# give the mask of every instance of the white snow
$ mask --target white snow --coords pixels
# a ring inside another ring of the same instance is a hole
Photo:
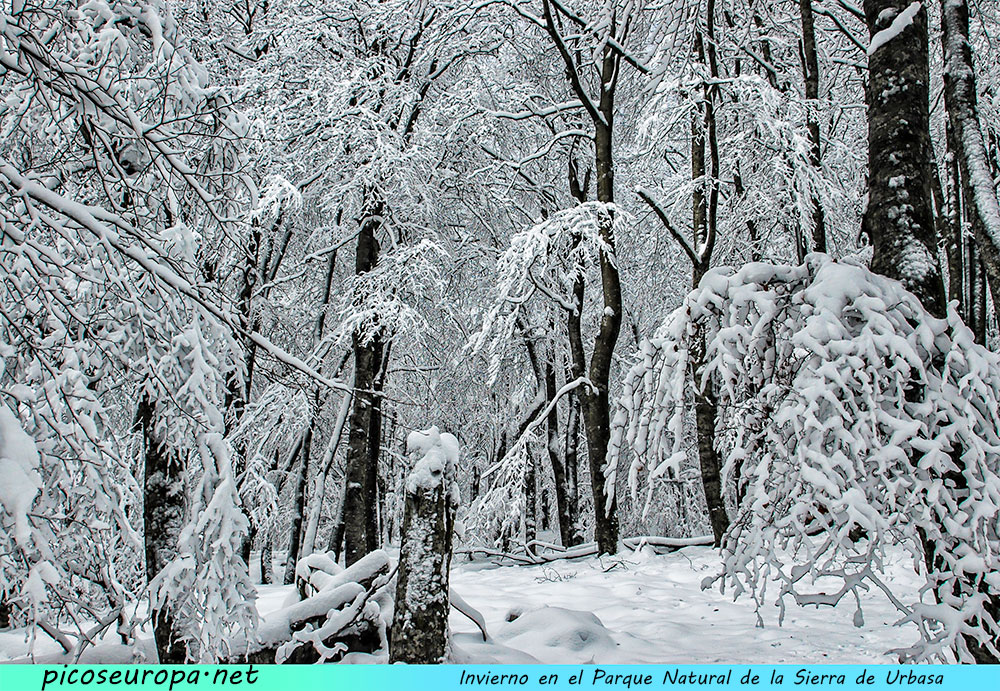
[[[922,4],[920,0],[916,0],[908,6],[905,10],[894,17],[892,22],[889,27],[878,32],[872,37],[870,45],[867,52],[869,56],[873,55],[877,50],[888,43],[897,36],[904,30],[911,25],[917,13],[921,8]],[[879,15],[881,20],[883,15]]]
[[[455,436],[446,432],[442,434],[435,425],[425,430],[410,432],[407,438],[407,453],[420,456],[407,478],[407,491],[414,492],[420,489],[426,490],[436,487],[447,477],[453,477],[453,471],[459,460],[459,443]]]
[[[647,549],[637,553],[624,552],[616,558],[592,558],[535,566],[494,566],[485,562],[452,561],[451,586],[484,615],[493,640],[485,644],[476,627],[457,611],[452,613],[453,661],[465,663],[524,662],[527,655],[544,664],[597,662],[602,664],[677,663],[893,663],[896,659],[886,651],[906,645],[917,636],[916,626],[893,627],[900,614],[879,591],[863,595],[865,622],[856,628],[853,608],[789,607],[782,626],[778,626],[778,609],[770,599],[760,607],[764,628],[759,628],[752,598],[735,601],[715,589],[701,590],[702,581],[719,573],[720,555],[709,547],[690,547],[660,556]],[[895,588],[916,591],[921,581],[909,567],[911,558],[900,550],[887,559]]]
[[[716,588],[701,590],[702,581],[718,574],[721,559],[715,549],[694,546],[661,556],[646,548],[636,553],[626,551],[615,558],[591,558],[534,566],[497,566],[487,561],[454,558],[450,582],[465,604],[481,613],[492,639],[485,641],[477,625],[455,609],[450,618],[452,662],[467,664],[513,663],[694,664],[725,662],[729,664],[894,663],[896,658],[886,652],[909,643],[916,635],[916,625],[893,626],[900,616],[891,603],[878,590],[862,595],[866,615],[861,627],[854,626],[854,608],[789,607],[782,626],[778,626],[778,609],[770,600],[759,608],[764,627],[758,628],[754,604],[749,597],[736,601]],[[288,620],[281,604],[294,593],[294,585],[258,585],[257,607],[264,621],[260,633],[282,637],[272,630]],[[134,662],[133,650],[119,644],[112,628],[96,646],[88,648],[82,661],[90,663]],[[910,569],[910,557],[900,549],[888,555],[887,566],[896,591],[910,589],[915,593],[922,580]],[[23,659],[28,653],[26,629],[0,632],[0,660]],[[35,643],[35,661],[52,663],[68,662],[56,643],[42,635]],[[142,632],[137,651],[139,657],[153,654],[148,627]],[[350,662],[373,662],[372,656],[350,655]],[[341,601],[345,592],[330,593],[326,597]]]
[[[6,514],[13,518],[15,539],[22,548],[29,549],[30,531],[27,513],[42,485],[38,471],[39,463],[39,456],[33,439],[24,432],[17,417],[6,404],[0,402],[0,490],[0,502]]]

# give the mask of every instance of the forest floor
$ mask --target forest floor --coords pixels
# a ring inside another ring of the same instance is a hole
[[[520,661],[517,650],[545,663],[775,663],[895,663],[897,656],[885,654],[891,649],[910,646],[918,636],[916,626],[894,627],[901,615],[880,591],[862,597],[864,624],[854,627],[855,601],[848,597],[837,608],[798,607],[789,597],[783,624],[779,626],[779,608],[773,603],[776,584],[759,612],[764,625],[760,629],[754,602],[746,594],[734,602],[730,594],[721,594],[717,585],[702,591],[701,581],[720,572],[719,553],[707,547],[688,547],[670,554],[624,553],[613,559],[590,558],[538,566],[496,566],[484,562],[453,561],[452,588],[484,615],[494,645],[478,642],[473,623],[453,612],[454,661],[473,663]],[[916,596],[919,581],[906,555],[900,552],[888,561],[888,580],[905,602]],[[508,623],[508,612],[521,615]]]
[[[855,602],[847,597],[837,608],[798,607],[789,599],[783,625],[772,593],[759,611],[763,627],[758,626],[757,609],[749,595],[735,601],[716,586],[702,591],[701,582],[719,572],[719,554],[708,547],[689,547],[665,555],[625,552],[614,558],[586,558],[534,566],[497,565],[491,560],[456,556],[452,566],[452,589],[484,616],[491,640],[485,643],[474,624],[454,609],[451,617],[453,662],[474,664],[543,662],[555,664],[676,663],[894,663],[897,658],[888,651],[914,643],[918,634],[914,625],[893,626],[901,616],[881,592],[870,592],[862,598],[864,624],[854,627]],[[919,582],[907,557],[901,551],[887,560],[888,581],[905,602],[915,597]],[[133,649],[113,643],[113,634],[83,655],[84,663],[136,662]],[[0,661],[27,661],[29,646],[25,629],[0,632]],[[292,586],[259,585],[258,611],[264,617],[280,608],[291,593]],[[68,662],[55,642],[41,634],[34,644],[34,661],[53,663]],[[141,639],[137,648],[148,660],[154,655],[150,639]],[[356,654],[350,662],[376,662],[380,659]]]

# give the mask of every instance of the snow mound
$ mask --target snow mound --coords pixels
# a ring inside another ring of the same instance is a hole
[[[606,659],[618,646],[611,634],[598,617],[592,613],[556,607],[546,606],[526,611],[503,626],[496,638],[501,642],[522,650],[538,651],[542,649],[560,649],[559,657],[569,663],[583,663]]]
[[[452,478],[459,458],[459,443],[456,437],[449,433],[441,433],[437,426],[432,426],[426,430],[410,432],[407,437],[406,452],[420,457],[407,478],[407,491],[413,493],[419,490],[430,490],[440,485],[446,478]]]
[[[449,661],[456,664],[539,664],[540,660],[527,653],[493,641],[483,641],[482,636],[476,633],[456,633],[451,636]]]

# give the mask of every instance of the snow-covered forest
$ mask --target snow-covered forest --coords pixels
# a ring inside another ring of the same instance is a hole
[[[0,660],[122,662],[998,662],[1000,645],[1000,4],[989,0],[6,0],[0,4]]]

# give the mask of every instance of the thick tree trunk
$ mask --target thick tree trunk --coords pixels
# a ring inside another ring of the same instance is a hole
[[[374,474],[378,469],[371,467],[373,459],[377,460],[378,439],[373,439],[373,431],[380,429],[380,416],[373,421],[373,412],[377,403],[375,389],[376,376],[381,367],[382,344],[378,334],[364,334],[355,332],[352,339],[355,366],[353,410],[350,417],[347,456],[346,482],[343,502],[345,562],[349,567],[378,544],[377,524]],[[372,270],[378,262],[379,246],[375,236],[384,209],[381,203],[376,203],[371,208],[366,218],[362,219],[358,239],[356,259],[356,275],[362,275]]]
[[[945,313],[944,289],[938,260],[932,197],[933,156],[930,138],[928,100],[929,88],[927,14],[922,4],[912,17],[912,21],[896,35],[878,33],[889,29],[894,19],[911,5],[910,0],[864,0],[864,10],[874,50],[870,49],[868,100],[869,126],[869,200],[863,219],[863,228],[873,244],[872,270],[899,281],[920,298],[925,308],[936,316],[943,317]],[[891,35],[887,43],[880,42]]]
[[[415,466],[408,476],[405,485],[405,504],[390,651],[390,662],[427,664],[445,662],[448,642],[449,582],[453,534],[457,503],[452,464],[455,459],[450,459],[441,467],[442,448],[430,450]]]
[[[865,0],[864,9],[872,40],[869,59],[869,207],[863,220],[874,245],[873,269],[903,282],[933,315],[943,316],[945,308],[944,288],[936,256],[934,220],[930,204],[934,173],[929,127],[928,38],[926,8],[901,0]],[[967,15],[955,17],[957,0],[943,0],[945,32],[946,96],[954,138],[960,148],[959,163],[962,174],[969,177],[971,195],[962,200],[965,206],[982,202],[979,209],[988,211],[997,200],[990,181],[990,190],[975,190],[976,140],[982,153],[982,140],[974,114],[974,89],[967,43],[956,24],[967,23]],[[925,563],[931,577],[942,566],[936,544],[920,531]],[[965,638],[967,648],[977,662],[998,662],[995,656],[973,639]],[[1000,598],[988,595],[984,607],[995,618],[1000,612]],[[911,20],[900,30],[879,34],[896,20],[908,16]],[[973,288],[978,261],[970,251],[967,266]],[[907,396],[915,401],[923,396],[921,388],[915,385]],[[939,602],[948,600],[952,592],[934,592]],[[969,312],[976,310],[975,300],[969,299]],[[967,580],[967,588],[975,593],[977,586]],[[955,482],[964,483],[961,472],[955,474]],[[961,465],[961,453],[957,452],[952,457]],[[910,460],[919,464],[919,455]],[[939,528],[947,534],[947,525]]]
[[[137,407],[136,421],[143,435],[144,449],[144,501],[143,510],[145,561],[147,581],[152,580],[177,554],[179,534],[184,524],[186,509],[183,464],[164,440],[153,401],[144,393]],[[165,607],[153,613],[153,631],[160,664],[177,664],[185,662],[187,654],[186,644],[180,639],[168,601]]]
[[[801,53],[805,96],[808,101],[807,127],[810,140],[810,162],[818,171],[821,166],[821,145],[819,121],[816,109],[819,96],[819,72],[812,5],[812,0],[799,0],[802,34]],[[826,253],[827,249],[824,209],[818,196],[814,194],[811,201],[813,209],[812,220],[813,251]]]
[[[956,145],[966,207],[977,246],[993,297],[995,313],[1000,314],[1000,206],[978,117],[977,97],[969,32],[969,10],[966,0],[941,0],[944,61],[945,104]]]

